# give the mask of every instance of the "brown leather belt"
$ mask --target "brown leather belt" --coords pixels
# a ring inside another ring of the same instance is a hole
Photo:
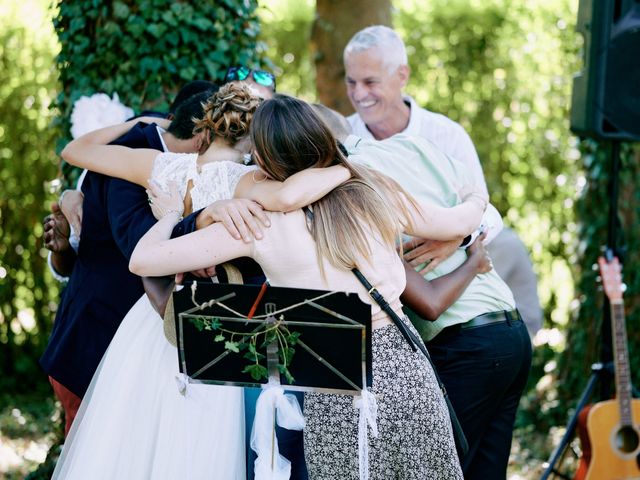
[[[517,309],[516,310],[506,311],[507,310],[502,311],[490,312],[479,315],[464,323],[460,324],[460,329],[465,329],[476,328],[500,322],[512,322],[523,321]]]

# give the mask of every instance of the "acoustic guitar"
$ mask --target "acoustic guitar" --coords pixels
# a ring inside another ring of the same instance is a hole
[[[608,263],[602,256],[598,261],[605,292],[610,302],[614,351],[615,375],[617,398],[597,403],[590,409],[587,420],[587,429],[591,446],[591,458],[585,480],[617,480],[640,479],[640,427],[637,423],[640,419],[640,400],[632,400],[632,388],[629,364],[627,341],[622,293],[623,293],[620,268],[617,258]]]

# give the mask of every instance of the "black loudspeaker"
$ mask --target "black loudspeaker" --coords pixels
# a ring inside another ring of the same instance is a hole
[[[581,136],[628,141],[640,141],[640,0],[581,0],[579,5],[577,29],[584,37],[584,70],[574,78],[571,111],[571,130]]]

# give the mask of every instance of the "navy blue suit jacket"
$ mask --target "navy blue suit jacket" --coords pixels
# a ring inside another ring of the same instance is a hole
[[[84,394],[99,363],[123,318],[144,292],[140,277],[130,273],[128,267],[129,259],[138,241],[156,221],[148,205],[146,191],[138,185],[92,172],[88,172],[82,185],[84,196],[82,230],[78,254],[69,282],[62,296],[48,345],[40,361],[45,372],[81,398]],[[137,148],[150,148],[162,151],[162,144],[155,124],[149,125],[137,124],[133,129],[112,143]],[[196,212],[177,226],[173,233],[174,237],[194,230]]]

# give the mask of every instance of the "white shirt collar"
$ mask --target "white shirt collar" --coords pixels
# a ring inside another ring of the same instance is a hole
[[[410,110],[410,117],[409,122],[407,126],[401,133],[412,136],[419,137],[421,133],[420,127],[420,123],[419,112],[420,108],[412,97],[408,95],[403,95],[403,100],[409,104]]]
[[[169,150],[165,142],[162,134],[167,131],[161,127],[157,125],[156,124],[156,128],[158,132],[158,133],[162,146],[164,152],[169,152]]]

